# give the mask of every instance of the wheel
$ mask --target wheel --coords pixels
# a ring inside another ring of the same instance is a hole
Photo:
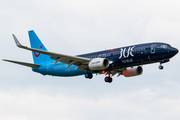
[[[85,79],[86,78],[92,79],[93,76],[92,73],[86,73],[85,75]]]
[[[159,68],[161,71],[164,67],[160,65]]]
[[[92,73],[87,74],[89,75],[89,79],[92,79],[93,75]]]
[[[110,77],[105,77],[105,82],[108,82],[109,78]]]
[[[109,81],[107,82],[111,83],[112,82],[112,78],[110,77],[109,76]]]
[[[159,67],[160,71],[161,70],[164,68],[161,64]]]
[[[105,82],[111,83],[112,82],[112,78],[110,77],[105,77]]]
[[[87,72],[85,75],[85,78],[89,78],[89,74]]]

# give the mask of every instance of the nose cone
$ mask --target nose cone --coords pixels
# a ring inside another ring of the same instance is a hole
[[[170,50],[171,51],[169,51],[172,56],[176,55],[179,51],[178,49],[171,47]]]
[[[175,56],[179,51],[178,49],[174,48],[173,47],[172,53],[173,51]]]

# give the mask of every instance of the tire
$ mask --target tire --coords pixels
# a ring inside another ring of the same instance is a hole
[[[161,71],[164,67],[163,66],[159,66],[159,68]]]
[[[105,77],[104,81],[105,79],[105,82],[111,83],[112,82],[112,78],[110,77]]]
[[[87,74],[89,75],[89,79],[92,79],[93,75],[92,73]]]
[[[89,74],[87,72],[85,75],[85,78],[89,78]]]

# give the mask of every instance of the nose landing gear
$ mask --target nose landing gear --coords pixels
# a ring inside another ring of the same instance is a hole
[[[169,59],[165,59],[160,61],[159,69],[162,70],[164,67],[163,68],[162,63],[165,63],[171,61]]]

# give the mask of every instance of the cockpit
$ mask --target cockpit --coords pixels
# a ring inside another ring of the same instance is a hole
[[[164,44],[159,46],[161,47],[159,48],[162,48],[167,49],[165,48],[170,47],[172,46],[168,44]]]

